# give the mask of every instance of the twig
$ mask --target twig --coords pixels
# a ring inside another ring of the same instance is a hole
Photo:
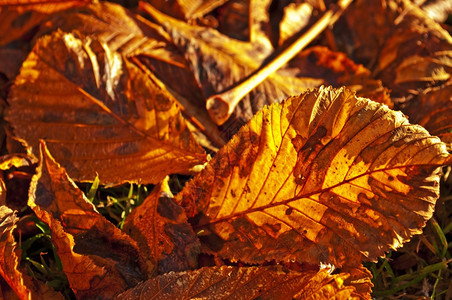
[[[326,11],[322,17],[304,34],[271,61],[249,76],[238,85],[222,93],[210,96],[207,100],[206,107],[211,117],[217,125],[221,125],[228,119],[241,99],[257,86],[264,81],[267,77],[289,61],[306,46],[326,28],[334,24],[343,12],[350,4],[354,0],[343,0],[338,3],[339,5]]]

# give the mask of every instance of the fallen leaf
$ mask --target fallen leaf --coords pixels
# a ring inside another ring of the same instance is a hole
[[[183,52],[197,81],[201,88],[206,99],[210,96],[226,90],[239,82],[258,68],[273,50],[260,47],[256,47],[252,44],[232,39],[211,28],[190,25],[165,15],[148,5],[146,11],[162,24],[171,36],[173,41],[178,47]],[[300,93],[308,88],[320,85],[322,81],[305,78],[301,79],[274,73],[241,100],[229,122],[222,126],[231,137],[237,129],[247,121],[266,104],[278,102],[290,95]]]
[[[95,298],[108,299],[125,290],[134,286],[139,282],[147,278],[147,268],[134,241],[99,214],[83,193],[68,176],[65,170],[53,159],[45,145],[41,143],[40,152],[40,160],[36,175],[31,180],[29,204],[39,219],[49,225],[56,251],[62,262],[63,270],[67,277],[71,288],[78,298]]]
[[[88,37],[80,37],[76,34],[56,32],[51,36],[45,36],[39,40],[27,59],[11,90],[6,118],[13,128],[14,135],[27,141],[37,154],[39,139],[45,139],[49,148],[58,161],[64,166],[71,177],[80,181],[93,180],[98,173],[101,184],[131,182],[156,183],[171,173],[188,173],[191,168],[198,164],[202,164],[206,159],[203,149],[196,143],[186,125],[174,100],[159,81],[149,73],[145,73],[117,52],[111,51],[105,43]]]
[[[157,185],[152,192],[139,207],[135,208],[126,218],[123,227],[123,231],[136,240],[140,248],[142,255],[153,265],[158,267],[159,274],[163,274],[171,271],[183,271],[196,268],[198,256],[200,252],[200,245],[197,238],[188,222],[183,208],[174,202],[173,197],[168,185],[168,176],[164,181]]]
[[[418,234],[433,212],[439,189],[439,166],[451,162],[444,144],[436,137],[432,137],[420,126],[409,124],[403,113],[392,111],[383,105],[355,96],[354,92],[345,88],[335,89],[323,87],[286,100],[283,104],[266,107],[245,126],[239,132],[175,198],[186,209],[188,218],[196,216],[199,221],[193,224],[203,246],[203,251],[235,261],[258,263],[270,260],[282,261],[293,260],[315,264],[321,262],[339,266],[356,263],[362,260],[374,260],[390,248],[398,248],[414,234]]]
[[[87,5],[92,0],[48,0],[44,2],[40,0],[3,0],[0,4],[0,31],[3,33],[9,33],[0,35],[0,45],[5,45],[25,35],[44,21],[50,15],[59,11],[67,9],[71,7]]]
[[[141,1],[144,2],[150,2],[153,6],[166,14],[170,15],[170,16],[184,20],[188,20],[200,18],[229,0],[194,0],[190,1],[176,0],[153,0],[151,1]]]
[[[448,150],[452,153],[452,82],[438,87],[425,89],[418,94],[417,97],[408,102],[402,110],[406,114],[410,117],[410,122],[422,125],[424,127],[429,131],[431,135],[436,135],[448,146]]]
[[[175,63],[182,63],[177,61],[178,57],[172,52],[168,50],[165,44],[166,40],[162,35],[163,30],[155,27],[151,27],[143,23],[143,19],[121,6],[113,3],[105,2],[91,4],[83,7],[76,7],[53,15],[41,26],[37,36],[44,36],[58,30],[69,33],[75,30],[86,36],[93,35],[99,40],[107,44],[110,50],[118,52],[127,57],[142,54]]]
[[[345,86],[356,91],[358,96],[368,98],[374,101],[385,104],[391,108],[394,106],[389,96],[390,91],[382,85],[381,80],[376,80],[371,77],[371,72],[362,65],[356,64],[343,53],[330,50],[322,46],[315,46],[301,52],[293,59],[289,63],[286,70],[290,71],[294,76],[304,78],[308,77],[319,79],[323,79],[325,85],[330,85],[334,87],[338,87]]]
[[[20,266],[20,251],[13,235],[13,231],[18,220],[15,213],[11,209],[3,205],[0,208],[0,275],[19,298],[20,299],[42,300],[47,299],[64,299],[63,295],[55,291],[51,288],[31,277],[27,274],[26,270],[22,270]]]
[[[138,299],[239,299],[358,299],[351,296],[355,289],[349,285],[344,285],[344,281],[349,275],[345,273],[330,275],[327,268],[318,271],[296,272],[279,267],[224,267],[207,267],[192,271],[177,273],[173,272],[162,275],[139,284],[134,288],[123,293],[117,298],[121,300]],[[367,295],[360,294],[361,298]]]

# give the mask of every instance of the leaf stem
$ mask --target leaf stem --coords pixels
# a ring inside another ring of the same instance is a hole
[[[291,44],[282,52],[271,61],[257,70],[236,86],[224,92],[210,96],[207,100],[206,107],[211,117],[217,125],[221,125],[228,119],[241,99],[262,82],[270,75],[276,71],[289,61],[321,33],[325,29],[335,23],[340,16],[353,0],[341,0],[338,6],[335,6],[324,13],[322,17],[304,34]]]

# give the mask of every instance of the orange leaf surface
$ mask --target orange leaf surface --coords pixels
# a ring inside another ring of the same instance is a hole
[[[127,181],[134,182],[157,183],[169,173],[189,173],[190,168],[205,161],[206,157],[204,151],[194,140],[174,100],[159,81],[150,73],[145,73],[117,52],[111,51],[105,43],[89,37],[81,37],[76,34],[56,32],[51,36],[45,36],[39,40],[25,62],[13,86],[8,100],[10,105],[5,117],[10,123],[16,136],[26,140],[37,154],[39,139],[44,139],[55,158],[64,166],[71,177],[80,181],[92,180],[98,174],[102,184],[112,183],[116,184]]]
[[[352,91],[345,88],[335,89],[322,87],[263,109],[222,149],[200,174],[187,184],[176,200],[186,209],[189,218],[198,214],[199,221],[194,227],[203,245],[203,250],[233,260],[256,263],[274,259],[278,261],[293,260],[317,264],[323,262],[336,265],[355,264],[362,260],[374,260],[390,248],[398,248],[413,235],[419,233],[433,212],[439,189],[439,166],[452,161],[444,145],[437,137],[431,137],[426,130],[417,125],[411,125],[403,115],[375,102],[356,97]]]
[[[40,219],[49,225],[52,233],[52,240],[63,265],[63,270],[67,276],[71,288],[79,298],[97,297],[107,299],[135,285],[147,277],[147,268],[143,261],[136,243],[97,212],[93,205],[87,200],[83,193],[68,176],[64,169],[52,158],[46,147],[42,145],[37,173],[32,179],[30,187],[30,194],[29,205]]]
[[[20,299],[44,300],[47,299],[64,299],[63,295],[53,290],[42,282],[39,281],[29,276],[26,271],[20,268],[20,251],[17,244],[14,239],[13,232],[16,223],[18,219],[13,211],[9,208],[3,205],[0,208],[0,274],[9,286]]]
[[[142,255],[150,261],[152,265],[157,266],[160,274],[166,273],[172,271],[183,271],[197,267],[198,254],[200,253],[200,244],[190,225],[189,225],[183,208],[174,202],[173,197],[168,185],[168,177],[155,187],[153,191],[144,201],[140,206],[136,208],[127,216],[122,230],[138,242]]]
[[[363,293],[356,298],[352,296],[355,289],[353,285],[344,285],[344,280],[350,275],[346,273],[330,275],[327,268],[319,271],[309,271],[300,273],[277,267],[224,267],[207,267],[188,272],[177,273],[173,272],[159,276],[139,284],[134,288],[123,293],[117,299],[123,300],[142,299],[270,299],[361,299],[370,296]]]
[[[50,14],[76,6],[81,6],[86,5],[92,0],[48,0],[44,1],[40,0],[2,0],[0,3],[0,32],[9,34],[0,34],[0,45],[5,45],[19,38],[44,21]]]

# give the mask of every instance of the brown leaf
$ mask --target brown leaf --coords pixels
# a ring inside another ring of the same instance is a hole
[[[431,134],[440,137],[443,142],[447,144],[449,152],[452,152],[452,82],[435,88],[429,88],[420,92],[417,97],[407,103],[402,111],[410,117],[410,122],[419,124],[426,128]]]
[[[36,159],[27,155],[16,154],[14,155],[5,155],[0,158],[0,205],[5,205],[12,209],[20,211],[27,205],[28,197],[28,189],[31,178],[35,171],[36,163]]]
[[[181,105],[185,114],[196,118],[202,123],[204,131],[221,147],[224,143],[218,139],[219,134],[218,130],[209,117],[206,111],[199,111],[199,105],[191,105],[180,95],[190,95],[191,99],[201,98],[201,92],[197,86],[193,77],[186,64],[185,59],[171,42],[163,28],[146,20],[138,15],[133,14],[121,6],[106,2],[101,2],[84,7],[71,9],[52,16],[40,29],[38,36],[49,34],[58,29],[67,32],[71,32],[75,29],[87,36],[94,35],[101,41],[106,43],[110,49],[132,59],[135,63],[144,64],[143,69],[147,68],[157,75],[165,84],[177,82],[184,82],[184,84],[173,85],[174,91],[171,91]]]
[[[76,30],[84,35],[95,35],[97,39],[107,44],[110,50],[119,52],[123,55],[128,57],[142,54],[177,64],[183,63],[176,55],[165,47],[166,39],[162,36],[163,30],[155,27],[150,27],[142,22],[143,18],[135,15],[120,5],[105,2],[91,4],[83,7],[76,7],[54,15],[42,25],[37,35],[42,36],[53,32],[59,29],[69,33]]]
[[[150,2],[154,7],[167,14],[173,17],[185,20],[195,19],[199,18],[203,16],[207,13],[213,10],[229,0],[193,0],[189,1],[179,0],[154,0],[150,1],[146,0],[145,2]]]
[[[41,282],[29,276],[26,271],[20,268],[20,251],[17,244],[14,239],[13,233],[18,219],[13,211],[9,208],[3,205],[0,208],[0,274],[9,286],[20,299],[31,299],[35,300],[54,299],[64,299],[63,295],[55,291]]]
[[[50,15],[59,11],[67,9],[71,7],[87,5],[92,0],[48,0],[44,2],[40,0],[3,0],[0,4],[0,32],[9,34],[4,34],[0,35],[0,45],[5,45],[25,35],[45,20]]]
[[[78,298],[86,298],[95,297],[101,299],[108,299],[147,278],[147,270],[136,244],[130,237],[123,233],[96,211],[94,207],[68,176],[65,171],[51,156],[44,144],[41,144],[40,161],[36,175],[32,178],[29,204],[39,219],[48,224],[52,233],[52,241],[63,265],[63,270],[67,276],[71,288]]]
[[[451,78],[452,66],[451,61],[452,53],[451,49],[452,39],[449,33],[431,18],[415,4],[408,0],[383,2],[379,0],[363,0],[358,2],[347,11],[345,16],[348,22],[348,30],[343,29],[342,40],[351,38],[356,45],[347,49],[354,49],[354,53],[350,56],[360,62],[371,63],[370,69],[375,77],[381,79],[384,85],[392,90],[391,96],[394,102],[402,101],[411,99],[410,94],[423,89],[440,85]],[[363,14],[370,17],[363,18]]]
[[[156,183],[170,173],[188,173],[193,166],[204,162],[206,158],[203,149],[196,143],[186,125],[173,98],[150,72],[145,73],[118,53],[110,50],[103,42],[87,37],[79,37],[75,34],[67,34],[56,32],[51,36],[47,36],[40,39],[27,59],[11,91],[9,98],[10,107],[6,113],[6,119],[11,123],[15,135],[26,140],[37,154],[39,139],[45,139],[51,151],[72,177],[80,181],[92,180],[98,173],[102,184],[112,183],[116,184],[127,181],[133,182]]]
[[[177,196],[177,200],[186,210],[189,217],[199,214],[199,223],[193,225],[203,244],[203,250],[233,260],[256,263],[274,259],[278,261],[294,260],[311,263],[325,262],[339,266],[356,263],[362,260],[374,260],[390,248],[398,248],[413,235],[419,233],[433,212],[439,189],[439,166],[451,162],[444,144],[420,126],[410,124],[403,115],[375,102],[355,97],[354,92],[344,88],[337,90],[323,87],[286,100],[282,105],[267,107],[239,132]]]
[[[371,72],[362,65],[356,64],[343,53],[332,51],[325,47],[319,46],[314,46],[299,53],[289,64],[287,69],[291,71],[293,75],[301,78],[308,77],[322,79],[324,80],[324,84],[336,87],[346,86],[356,91],[358,96],[367,98],[385,104],[391,108],[394,106],[389,96],[390,91],[383,87],[380,80],[371,79]]]
[[[330,299],[359,299],[352,297],[354,286],[344,285],[343,281],[350,275],[345,273],[330,275],[327,268],[316,271],[308,271],[300,273],[292,271],[279,267],[224,267],[206,267],[194,271],[177,273],[171,272],[141,283],[134,288],[123,293],[117,299],[125,300],[132,299],[221,299]],[[367,296],[361,293],[360,297]]]
[[[137,241],[143,256],[150,261],[152,265],[157,266],[160,274],[166,273],[172,271],[182,271],[195,268],[197,267],[197,257],[200,252],[200,244],[190,225],[189,225],[183,208],[174,202],[173,197],[168,185],[168,176],[164,181],[157,185],[152,192],[139,207],[135,208],[126,218],[124,224],[123,231]]]
[[[188,61],[196,79],[201,87],[205,98],[223,91],[233,86],[257,69],[272,49],[263,49],[252,44],[235,40],[221,34],[214,29],[190,25],[167,16],[148,6],[147,12],[164,25],[175,43],[185,55],[186,60]],[[264,82],[243,98],[229,122],[222,127],[231,135],[266,104],[280,101],[288,96],[302,92],[308,88],[320,85],[323,81],[316,80],[302,79],[275,73],[267,78]]]

